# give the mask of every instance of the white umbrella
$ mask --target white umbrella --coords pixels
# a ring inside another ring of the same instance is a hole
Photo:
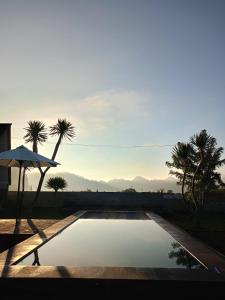
[[[21,173],[22,167],[26,168],[27,167],[56,167],[59,163],[56,162],[45,157],[41,155],[31,151],[22,145],[15,149],[6,151],[0,153],[0,166],[7,167],[19,167],[18,192],[17,190],[17,200],[19,199],[20,185],[21,177]]]
[[[0,166],[11,167],[22,167],[20,166],[27,167],[55,167],[59,164],[58,163],[45,157],[41,155],[31,151],[22,145],[14,149],[6,151],[0,153]]]

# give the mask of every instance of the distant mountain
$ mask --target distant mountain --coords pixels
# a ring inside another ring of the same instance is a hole
[[[180,192],[180,187],[176,185],[177,180],[173,178],[149,180],[143,177],[138,176],[131,180],[121,179],[115,179],[108,181],[104,181],[90,180],[75,174],[64,172],[60,172],[53,174],[47,173],[45,179],[44,185],[43,186],[43,190],[47,190],[45,184],[50,177],[59,176],[63,177],[68,183],[67,191],[85,191],[89,189],[93,191],[97,191],[102,192],[102,191],[111,192],[115,192],[123,190],[129,188],[133,188],[139,192],[147,192],[152,191],[152,192],[156,191],[160,189],[164,189],[166,191],[170,189],[176,192]],[[29,185],[27,186],[32,186],[32,190],[36,189],[39,179],[39,174],[35,172],[31,173],[28,172],[27,174]]]
[[[92,191],[101,191],[114,192],[118,191],[118,189],[110,186],[110,185],[103,181],[90,180],[75,174],[64,172],[60,172],[58,173],[52,174],[48,173],[46,174],[45,179],[42,190],[48,190],[45,186],[46,183],[49,178],[52,177],[58,176],[62,177],[66,180],[68,184],[67,191],[85,191],[89,189]],[[32,190],[35,190],[37,187],[39,179],[39,174],[37,173],[32,173],[28,175],[29,180],[29,184],[33,185],[32,186]]]
[[[9,187],[9,191],[13,191],[17,190],[18,186],[19,169],[20,168],[11,168],[11,185]],[[26,172],[25,177],[25,190],[28,191],[32,190],[32,188],[28,181],[28,177]]]
[[[110,186],[117,188],[120,190],[123,190],[130,187],[134,188],[136,191],[143,192],[147,192],[151,191],[154,192],[163,189],[166,191],[170,189],[174,191],[175,192],[180,192],[180,187],[176,185],[177,180],[173,178],[159,179],[157,179],[149,180],[143,177],[139,176],[138,176],[133,179],[134,180],[114,179],[109,181]]]

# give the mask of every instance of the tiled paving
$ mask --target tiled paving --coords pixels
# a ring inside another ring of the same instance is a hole
[[[62,230],[68,226],[80,217],[86,211],[80,211],[68,217],[39,232],[33,236],[27,239],[23,242],[18,244],[11,248],[5,251],[0,254],[0,265],[9,265],[15,263],[20,258],[26,254],[31,252],[39,246],[45,243],[51,238],[53,237]]]
[[[220,281],[218,282],[225,281],[223,277],[216,273],[211,271],[197,270],[176,269],[144,268],[120,267],[67,267],[61,266],[57,267],[53,266],[26,266],[16,265],[14,266],[8,266],[6,267],[0,266],[0,270],[1,278],[68,278],[81,279],[115,279],[138,280],[158,280],[199,281],[199,282],[204,281]]]
[[[58,219],[21,219],[20,222],[19,226],[16,226],[16,222],[15,219],[0,219],[0,234],[12,234],[16,233],[21,234],[31,234],[36,233],[45,229],[50,226],[59,221]]]

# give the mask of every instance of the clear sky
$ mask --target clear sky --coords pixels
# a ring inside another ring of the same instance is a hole
[[[72,121],[76,128],[77,136],[73,143],[86,144],[140,145],[159,144],[174,144],[178,141],[185,141],[193,134],[204,128],[217,138],[219,146],[225,146],[225,0],[219,0],[64,0],[0,0],[0,122],[12,122],[13,147],[23,143],[24,128],[27,120],[42,120],[48,125],[54,124],[58,117],[65,117]],[[90,178],[100,179],[121,178],[130,178],[139,175],[149,178],[165,178],[169,174],[164,162],[170,158],[171,147],[157,148],[93,148],[63,145],[57,158],[62,165],[57,170],[71,172]],[[41,153],[50,157],[54,140],[49,139],[49,143],[40,149]]]

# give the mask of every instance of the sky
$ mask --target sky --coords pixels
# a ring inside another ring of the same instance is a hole
[[[132,178],[136,176],[143,176],[147,178],[166,178],[169,173],[164,161],[170,160],[172,145],[179,141],[188,141],[189,137],[203,129],[216,137],[219,145],[225,147],[225,124],[224,120],[225,102],[225,0],[79,0],[38,0],[0,0],[0,122],[12,122],[12,148],[23,144],[24,129],[28,120],[41,120],[48,126],[56,123],[58,118],[66,118],[72,122],[76,129],[76,137],[71,144],[66,140],[60,149],[57,160],[62,164],[52,172],[63,171],[74,173],[91,179],[106,180],[114,178]],[[136,145],[169,145],[162,147],[131,148],[89,147],[81,146],[76,144],[129,146]],[[41,154],[51,157],[55,139],[49,138],[48,143],[38,148]]]

